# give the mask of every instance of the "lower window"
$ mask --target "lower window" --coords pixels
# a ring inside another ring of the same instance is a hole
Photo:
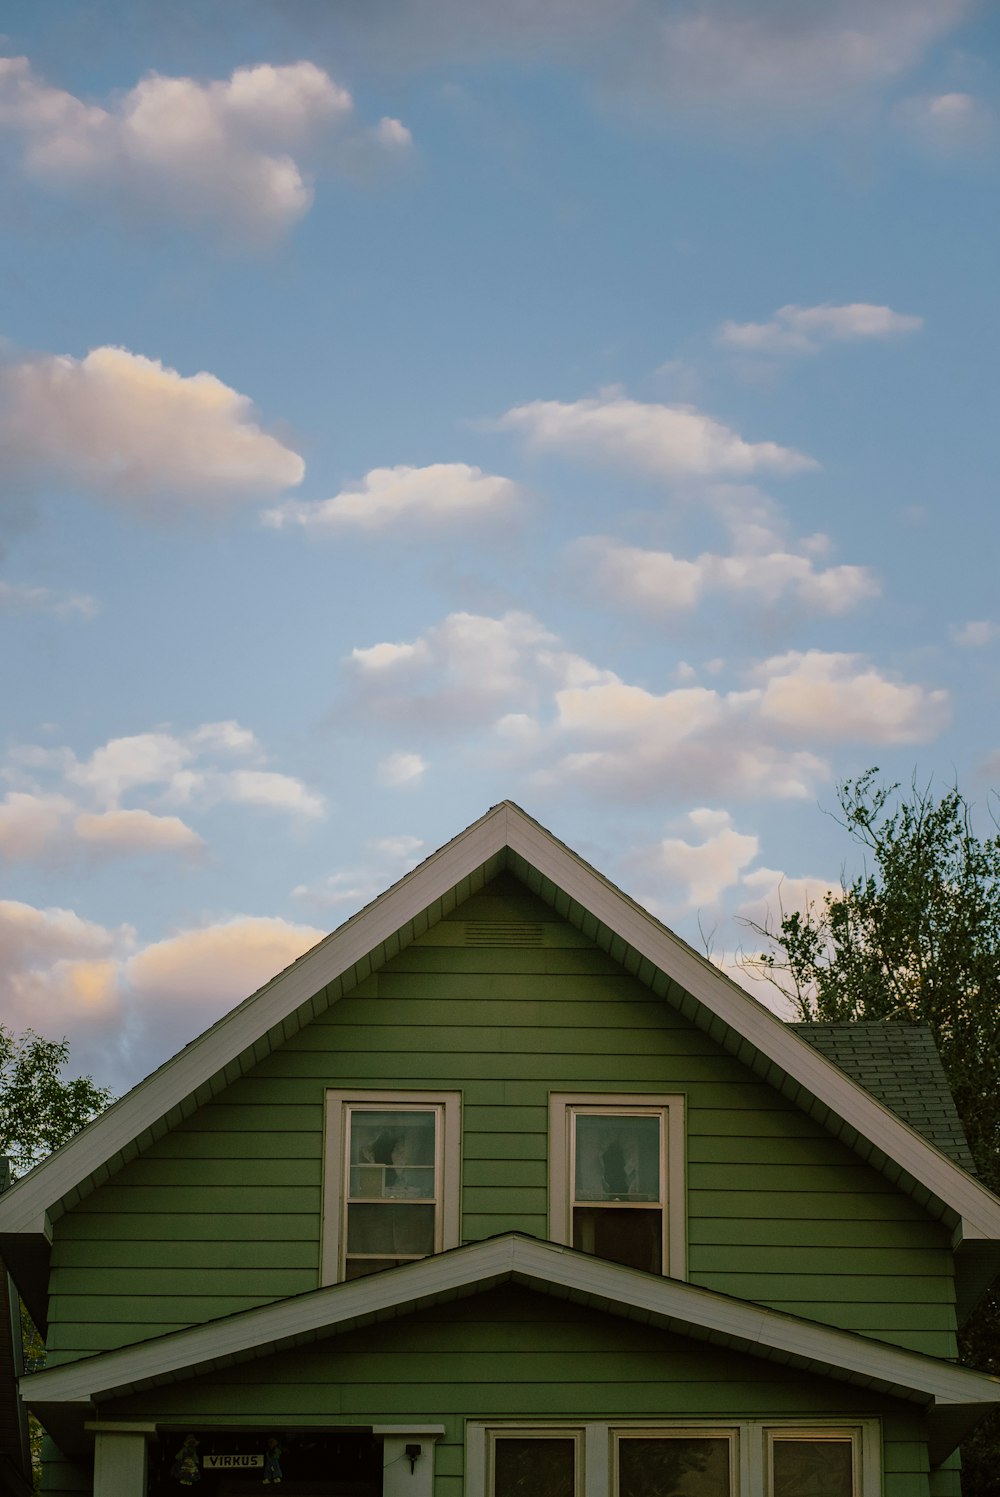
[[[467,1497],[877,1497],[880,1487],[881,1457],[878,1420],[852,1423],[742,1420],[724,1424],[632,1425],[596,1422],[523,1425],[477,1422],[468,1425]]]

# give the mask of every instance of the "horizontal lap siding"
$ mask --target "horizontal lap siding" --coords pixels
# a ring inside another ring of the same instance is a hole
[[[519,1290],[502,1290],[297,1350],[292,1355],[269,1358],[110,1404],[102,1412],[109,1419],[157,1419],[181,1426],[205,1422],[290,1427],[324,1422],[354,1425],[382,1422],[444,1423],[446,1434],[436,1445],[437,1497],[453,1497],[462,1490],[467,1419],[719,1419],[818,1417],[883,1418],[885,1497],[928,1497],[925,1434],[919,1410],[866,1391],[725,1351]]]
[[[509,887],[474,899],[413,945],[57,1223],[52,1284],[52,1361],[89,1353],[313,1288],[318,1284],[323,1098],[330,1087],[460,1089],[463,1094],[463,1239],[468,1242],[511,1230],[547,1234],[547,1105],[549,1090],[685,1093],[688,1107],[689,1279],[698,1284],[939,1355],[953,1352],[953,1297],[947,1236],[914,1205],[595,947],[527,895]],[[511,928],[498,925],[497,945],[464,945],[467,921],[537,922],[540,946],[504,946]]]

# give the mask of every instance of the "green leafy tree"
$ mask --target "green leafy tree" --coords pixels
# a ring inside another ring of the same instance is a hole
[[[29,1030],[18,1036],[0,1024],[0,1154],[9,1160],[8,1177],[20,1176],[79,1131],[108,1105],[113,1095],[109,1089],[97,1085],[90,1076],[66,1079],[62,1076],[69,1059],[69,1041],[50,1041]],[[23,1303],[21,1309],[23,1358],[26,1371],[38,1370],[44,1363],[44,1345]],[[39,1491],[41,1430],[33,1416],[29,1417],[29,1430],[35,1491]]]
[[[804,911],[783,912],[779,925],[752,926],[770,948],[750,964],[786,994],[801,1021],[837,1022],[870,1020],[922,1022],[932,1030],[981,1180],[1000,1192],[1000,835],[977,836],[968,802],[955,786],[937,799],[914,782],[906,796],[897,784],[882,784],[877,767],[839,787],[840,821],[864,853],[864,871]],[[991,1415],[962,1450],[965,1497],[1000,1497],[1000,1420]],[[983,1301],[960,1340],[963,1361],[1000,1374],[1000,1296],[995,1290]]]
[[[112,1091],[97,1085],[90,1076],[66,1080],[62,1076],[69,1057],[69,1042],[48,1040],[29,1030],[18,1036],[0,1024],[0,1154],[9,1158],[13,1175],[23,1174],[50,1152],[68,1140],[112,1101]]]

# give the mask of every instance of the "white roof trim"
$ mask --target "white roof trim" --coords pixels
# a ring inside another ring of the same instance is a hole
[[[91,1176],[103,1171],[140,1136],[222,1072],[311,999],[498,854],[509,848],[700,1002],[725,1025],[929,1191],[961,1219],[960,1240],[1000,1241],[1000,1200],[833,1065],[781,1021],[510,802],[503,801],[186,1048],[0,1198],[0,1234],[47,1233],[47,1213]]]
[[[28,1375],[19,1384],[27,1404],[97,1404],[160,1381],[176,1381],[206,1374],[214,1367],[256,1356],[277,1354],[299,1344],[418,1309],[422,1305],[513,1282],[541,1292],[558,1292],[597,1309],[729,1346],[744,1353],[787,1362],[936,1407],[1000,1403],[1000,1380],[916,1353],[757,1306],[681,1282],[640,1273],[555,1245],[509,1234],[358,1281],[336,1285],[132,1346]]]

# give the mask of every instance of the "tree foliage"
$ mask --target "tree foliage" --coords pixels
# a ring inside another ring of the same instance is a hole
[[[789,997],[802,1021],[898,1020],[926,1023],[933,1032],[981,1178],[994,1189],[1000,1187],[1000,851],[1000,836],[979,837],[973,829],[970,806],[956,787],[937,799],[914,783],[910,794],[902,797],[898,784],[881,785],[875,768],[838,788],[843,825],[865,851],[865,870],[817,905],[783,914],[778,927],[754,927],[772,946],[755,964]]]
[[[96,1084],[90,1076],[64,1080],[62,1074],[69,1057],[69,1042],[48,1040],[29,1030],[18,1036],[0,1024],[0,1154],[9,1157],[13,1173],[19,1176],[76,1133],[113,1100],[111,1091]]]
[[[955,786],[937,800],[914,782],[908,796],[901,795],[899,784],[880,784],[878,768],[838,787],[842,824],[865,852],[864,872],[803,912],[783,913],[778,927],[753,926],[772,948],[752,963],[787,996],[802,1021],[896,1020],[926,1023],[932,1029],[981,1180],[995,1191],[1000,1190],[1000,835],[981,838],[974,832],[969,804]],[[964,1497],[1000,1497],[1000,1416],[993,1414],[980,1424],[962,1450]],[[994,1287],[959,1336],[960,1359],[983,1370],[1000,1374],[1000,1295]]]

